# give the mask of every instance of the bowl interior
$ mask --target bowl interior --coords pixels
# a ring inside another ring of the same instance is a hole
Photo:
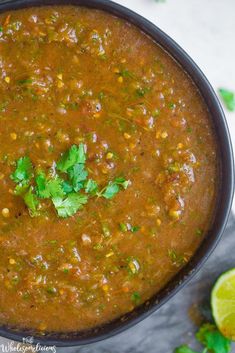
[[[221,157],[221,175],[219,183],[219,189],[214,219],[206,237],[188,264],[181,270],[177,274],[163,289],[146,302],[132,311],[119,318],[100,327],[82,332],[60,333],[48,333],[42,337],[36,332],[28,330],[24,331],[6,327],[0,327],[0,335],[15,340],[21,340],[25,337],[30,336],[34,336],[34,343],[62,346],[69,346],[85,344],[104,339],[122,331],[143,319],[157,309],[173,296],[180,288],[187,283],[203,264],[213,250],[222,234],[228,218],[232,202],[234,181],[233,156],[230,138],[224,114],[219,102],[214,91],[201,71],[187,54],[170,38],[157,27],[140,16],[129,10],[112,2],[105,0],[47,0],[47,5],[66,5],[70,4],[80,6],[84,6],[103,10],[122,18],[138,27],[155,41],[173,57],[189,75],[198,88],[207,105],[216,134],[219,150]],[[45,6],[44,0],[14,0],[0,2],[0,12],[34,6]]]

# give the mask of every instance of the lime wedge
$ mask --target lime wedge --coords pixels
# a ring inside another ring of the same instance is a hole
[[[215,320],[216,324],[218,328],[224,336],[232,340],[235,340],[235,268],[234,268],[224,273],[219,277],[214,286],[211,295],[211,303],[213,316]]]

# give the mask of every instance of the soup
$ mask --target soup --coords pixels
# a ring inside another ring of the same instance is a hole
[[[38,331],[72,331],[83,330],[106,323],[132,310],[158,292],[190,259],[202,241],[212,222],[217,192],[219,161],[215,138],[206,105],[194,84],[178,64],[160,47],[138,29],[122,20],[103,12],[79,7],[66,6],[34,8],[0,14],[0,142],[0,275],[1,281],[0,304],[0,323],[20,328],[32,328]]]

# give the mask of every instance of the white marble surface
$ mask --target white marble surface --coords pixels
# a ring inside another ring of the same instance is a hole
[[[167,0],[163,3],[152,0],[115,0],[121,4],[141,14],[156,24],[179,43],[192,57],[204,72],[216,90],[220,87],[235,89],[235,0]],[[222,240],[214,253],[198,275],[165,306],[153,315],[136,326],[122,334],[102,342],[85,347],[65,349],[58,349],[58,353],[135,353],[172,353],[174,347],[185,342],[194,343],[192,332],[196,329],[188,315],[188,310],[193,303],[198,303],[203,296],[208,292],[216,276],[224,270],[235,266],[235,220],[231,217],[229,225]],[[235,113],[226,113],[228,122],[234,146],[235,146]],[[0,344],[7,341],[0,338]]]

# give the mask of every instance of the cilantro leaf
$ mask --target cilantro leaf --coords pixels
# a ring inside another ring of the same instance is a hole
[[[75,164],[74,166],[68,169],[69,178],[72,184],[74,191],[76,191],[76,192],[83,188],[84,184],[84,181],[87,179],[88,173],[84,168],[84,164]]]
[[[99,193],[98,192],[98,196],[102,196],[107,199],[111,199],[113,197],[120,191],[120,187],[123,187],[121,188],[125,189],[128,187],[129,183],[129,181],[124,178],[120,177],[118,179],[117,177],[114,181],[110,181],[106,187]]]
[[[53,198],[56,197],[62,197],[64,196],[64,192],[62,186],[62,180],[58,177],[57,177],[53,179],[48,180],[46,186],[46,192],[50,193],[49,194],[49,197]]]
[[[46,191],[46,186],[47,182],[46,177],[44,172],[39,172],[36,177],[35,180],[36,184],[36,188],[38,196],[42,198],[48,198],[50,195],[48,191],[47,189]]]
[[[65,194],[68,194],[72,192],[73,190],[73,188],[71,184],[67,181],[63,181],[62,184],[62,188]]]
[[[88,193],[92,194],[96,192],[97,192],[98,188],[98,186],[97,182],[91,179],[90,179],[86,182],[85,187],[85,192]]]
[[[187,345],[183,345],[178,347],[174,350],[174,353],[199,353],[193,350],[189,347]]]
[[[14,172],[10,176],[12,180],[16,183],[27,183],[32,178],[33,174],[33,168],[32,163],[29,157],[22,157],[16,161],[16,168]]]
[[[36,196],[33,191],[33,187],[31,186],[28,191],[24,194],[23,198],[25,203],[29,209],[29,212],[32,217],[37,216],[38,214],[37,207],[39,204],[38,200]]]
[[[120,177],[117,178],[113,181],[118,185],[120,185],[124,189],[126,190],[130,183],[130,181],[125,179],[126,178]]]
[[[47,180],[44,173],[40,172],[35,179],[37,187],[37,193],[39,197],[44,198],[62,197],[64,196],[64,192],[62,186],[63,181],[58,177],[56,177],[52,179]]]
[[[136,292],[133,292],[131,296],[131,300],[136,304],[138,304],[140,302],[141,298],[141,296],[139,292],[135,291]]]
[[[56,197],[52,199],[52,201],[57,211],[59,217],[65,218],[74,215],[77,211],[79,209],[85,204],[87,203],[88,197],[84,195],[77,193],[70,193],[66,198],[60,197]]]
[[[120,188],[115,182],[109,182],[108,186],[107,186],[102,194],[103,197],[107,199],[111,199],[113,197],[119,192]]]
[[[219,91],[221,97],[226,107],[229,111],[235,111],[235,96],[234,92],[228,90],[223,88],[220,88]]]
[[[67,172],[69,168],[73,167],[76,164],[81,163],[79,164],[84,164],[86,160],[85,146],[84,144],[79,144],[79,146],[75,145],[74,145],[67,151],[63,154],[62,155],[60,159],[57,163],[57,169],[62,172]]]
[[[231,341],[223,336],[218,330],[216,326],[212,324],[204,324],[199,330],[196,335],[196,337],[200,343],[201,343],[206,346],[211,353],[229,353],[231,349]]]
[[[131,226],[131,230],[130,228],[131,232],[135,233],[133,232],[136,232],[140,230],[140,226]]]
[[[21,184],[17,184],[14,190],[14,194],[18,196],[21,196],[25,194],[29,188],[29,186],[26,182],[25,184],[19,183]]]
[[[124,223],[119,223],[119,227],[122,232],[127,232],[128,230],[128,228],[126,224]]]

